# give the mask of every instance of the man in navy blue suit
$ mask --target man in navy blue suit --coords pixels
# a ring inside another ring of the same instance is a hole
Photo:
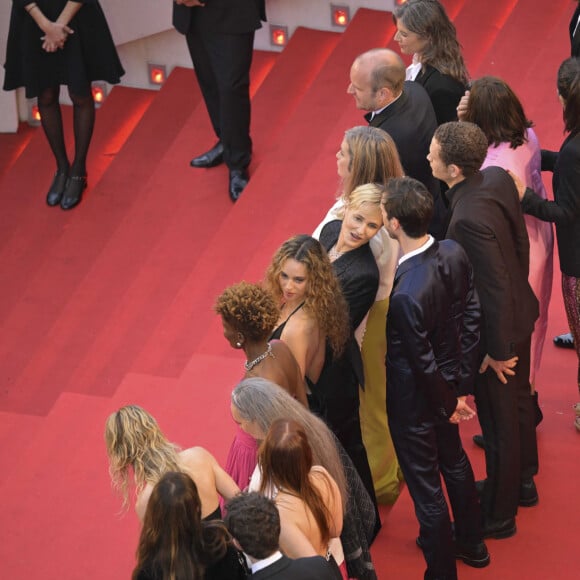
[[[482,536],[481,513],[472,468],[462,446],[458,428],[459,421],[473,418],[474,413],[464,399],[472,389],[478,367],[480,308],[474,285],[472,269],[466,254],[459,244],[451,240],[437,241],[426,232],[433,213],[433,200],[424,185],[411,177],[388,180],[382,206],[384,226],[391,237],[399,242],[403,254],[396,270],[387,318],[387,402],[389,425],[400,465],[414,503],[420,526],[418,545],[422,548],[427,564],[425,579],[452,580],[457,578],[456,558],[475,568],[489,565],[490,558]],[[455,517],[455,546],[448,507],[442,489],[442,474]]]
[[[341,580],[342,576],[338,567],[334,561],[328,562],[320,556],[291,559],[283,555],[279,550],[280,522],[278,509],[272,500],[256,492],[240,494],[228,502],[225,522],[237,545],[244,552],[251,567],[253,579],[306,580]]]
[[[229,196],[235,202],[249,182],[248,167],[251,161],[252,143],[250,136],[250,97],[249,93],[250,75],[255,30],[261,27],[261,21],[265,19],[265,0],[175,0],[173,6],[173,24],[178,31],[185,35],[195,71],[211,122],[218,141],[214,147],[205,153],[191,160],[191,166],[199,168],[209,168],[225,162],[229,169]]]

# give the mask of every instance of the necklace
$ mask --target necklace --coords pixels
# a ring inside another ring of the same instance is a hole
[[[329,250],[328,254],[330,261],[333,262],[337,260],[339,258],[346,252],[342,251],[344,252],[337,251],[336,244]]]
[[[258,364],[267,357],[271,355],[274,359],[274,356],[272,352],[272,347],[270,342],[268,342],[267,350],[251,361],[245,361],[244,366],[246,371],[249,372]]]

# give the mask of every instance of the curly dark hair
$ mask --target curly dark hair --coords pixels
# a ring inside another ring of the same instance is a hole
[[[436,129],[433,137],[439,144],[441,148],[440,156],[445,165],[453,164],[461,169],[464,177],[469,177],[480,169],[487,155],[488,141],[483,131],[475,123],[465,122],[449,122],[441,125]]]
[[[279,275],[286,260],[293,259],[303,264],[308,272],[307,287],[304,308],[307,313],[315,318],[321,330],[327,337],[334,354],[337,356],[341,354],[350,335],[349,326],[348,307],[331,263],[325,250],[318,240],[306,234],[302,234],[285,241],[275,254],[266,274],[265,281],[267,287],[278,301],[282,301],[282,294],[279,281]]]
[[[224,521],[231,535],[235,538],[245,553],[256,559],[264,559],[272,555],[279,547],[279,539],[281,526],[278,509],[273,500],[257,492],[246,492],[239,494],[227,502],[226,507],[227,512]]]
[[[221,316],[228,324],[251,340],[256,341],[267,339],[275,327],[279,317],[279,309],[271,293],[259,285],[242,281],[225,289],[217,299],[214,308],[215,312]]]

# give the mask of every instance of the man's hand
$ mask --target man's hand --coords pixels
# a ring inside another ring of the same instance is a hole
[[[465,396],[457,398],[458,403],[454,413],[450,418],[449,421],[451,423],[457,424],[461,421],[469,420],[475,417],[476,413],[472,408],[467,405]]]
[[[515,371],[513,370],[517,364],[518,360],[517,356],[511,358],[511,359],[503,361],[499,361],[492,358],[486,353],[479,370],[479,374],[483,374],[489,366],[494,370],[500,382],[507,385],[507,380],[506,375],[511,376],[515,376]]]
[[[523,198],[526,190],[526,187],[524,183],[519,176],[518,176],[510,170],[506,170],[512,179],[513,180],[518,192],[518,195],[521,202]]]
[[[466,91],[464,95],[461,99],[456,109],[459,122],[464,120],[468,110],[468,103],[469,99],[470,91]]]

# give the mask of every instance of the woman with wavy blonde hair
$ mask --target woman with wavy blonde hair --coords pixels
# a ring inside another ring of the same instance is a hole
[[[197,486],[202,506],[202,518],[207,519],[219,519],[221,515],[219,504],[219,494],[228,500],[241,490],[219,465],[213,456],[200,446],[183,450],[167,440],[154,418],[142,408],[136,405],[129,405],[120,408],[108,417],[105,427],[105,441],[110,465],[109,469],[113,486],[121,493],[124,509],[129,505],[129,489],[134,486],[136,497],[135,509],[141,521],[143,521],[148,501],[154,486],[166,472],[180,471],[189,475]],[[130,476],[132,470],[133,483]]]

